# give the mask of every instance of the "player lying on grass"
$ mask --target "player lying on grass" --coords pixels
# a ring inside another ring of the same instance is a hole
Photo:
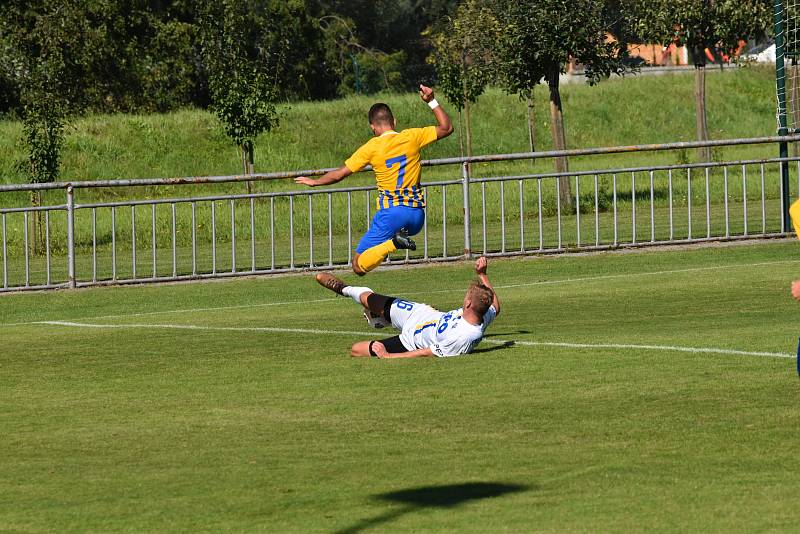
[[[385,358],[446,357],[470,353],[481,340],[485,331],[500,311],[500,304],[487,275],[487,258],[481,257],[476,261],[475,269],[479,279],[471,283],[467,291],[461,308],[447,312],[441,312],[425,304],[377,294],[367,287],[348,286],[341,280],[328,273],[318,273],[315,278],[321,285],[341,295],[348,296],[365,308],[364,314],[371,325],[380,328],[389,324],[400,331],[399,335],[381,340],[359,341],[351,347],[351,356]]]
[[[380,265],[389,254],[399,249],[415,249],[416,245],[409,236],[417,234],[423,227],[425,216],[425,205],[424,192],[420,185],[421,172],[420,159],[420,150],[427,145],[452,133],[453,128],[449,117],[435,99],[432,88],[420,85],[420,98],[432,108],[437,125],[423,128],[410,128],[397,132],[395,119],[387,104],[375,103],[368,112],[368,121],[374,136],[347,159],[341,168],[329,172],[317,179],[302,176],[295,179],[296,183],[312,187],[336,183],[371,164],[378,187],[377,210],[368,230],[358,243],[351,266],[356,274],[363,275]]]

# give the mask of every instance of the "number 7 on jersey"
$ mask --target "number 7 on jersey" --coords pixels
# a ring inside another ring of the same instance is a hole
[[[385,162],[387,168],[390,170],[395,163],[399,163],[398,176],[396,185],[396,189],[401,189],[404,181],[405,172],[407,160],[407,156],[404,154],[399,156],[387,159]]]

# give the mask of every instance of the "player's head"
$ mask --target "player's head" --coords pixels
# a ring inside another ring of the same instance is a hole
[[[480,282],[476,280],[471,283],[465,296],[464,303],[464,308],[470,308],[480,316],[483,316],[492,304],[493,303],[494,295],[493,290]]]
[[[395,120],[391,111],[388,105],[384,103],[377,103],[372,105],[369,111],[368,116],[369,123],[373,130],[380,130],[393,129],[395,126]]]

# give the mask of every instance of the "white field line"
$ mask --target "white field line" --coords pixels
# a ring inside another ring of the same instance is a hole
[[[41,321],[36,324],[81,328],[110,329],[160,329],[210,331],[285,333],[303,333],[312,334],[374,337],[374,332],[346,331],[273,327],[218,327],[194,325],[159,324],[98,324],[61,321]],[[594,349],[650,350],[673,351],[691,353],[713,354],[786,358],[795,358],[795,355],[784,353],[745,351],[731,349],[675,346],[671,345],[613,344],[595,344],[523,341],[493,339],[484,341],[491,344],[500,345],[521,345],[525,346]]]
[[[755,351],[744,351],[732,349],[689,347],[665,345],[621,344],[610,343],[604,344],[593,344],[558,342],[503,341],[501,340],[484,340],[487,342],[495,344],[501,344],[510,343],[528,346],[537,346],[569,348],[608,349],[625,349],[648,350],[673,351],[691,353],[721,354],[728,355],[755,356],[783,358],[788,358],[795,359],[796,355],[788,353],[761,352]]]
[[[158,311],[108,315],[79,317],[74,320],[79,321],[86,320],[142,317],[156,315],[180,313],[188,313],[242,309],[300,304],[317,303],[340,300],[341,296],[331,298],[307,300],[297,301],[299,300],[288,301],[250,304],[197,308],[164,310]],[[38,324],[47,324],[47,321],[31,321],[27,322],[0,324],[0,327],[29,325]]]
[[[637,273],[626,273],[540,281],[525,283],[502,285],[494,285],[495,289],[509,289],[513,288],[593,281],[620,278],[630,278],[644,276],[656,276],[728,269],[758,267],[790,263],[800,263],[800,260],[780,260],[778,261],[703,267],[669,270],[652,271]],[[180,313],[189,313],[265,307],[285,305],[316,303],[337,301],[339,297],[321,299],[248,304],[212,307],[179,309],[123,314],[78,317],[74,320],[110,319],[147,316]],[[449,289],[403,292],[403,295],[425,295],[439,293],[462,293],[466,290],[465,286],[457,289]],[[20,326],[41,323],[41,321],[24,322],[0,324],[0,327]]]
[[[34,324],[62,326],[66,327],[104,329],[161,329],[207,331],[250,332],[273,333],[302,333],[326,335],[361,336],[370,336],[371,334],[367,332],[351,331],[336,331],[316,329],[289,328],[277,327],[219,327],[195,325],[165,324],[101,324],[83,323],[67,321],[41,321]]]

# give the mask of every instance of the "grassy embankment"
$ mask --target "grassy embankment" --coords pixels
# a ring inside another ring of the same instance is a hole
[[[164,115],[132,115],[92,116],[75,120],[68,128],[63,160],[63,180],[124,179],[235,174],[241,171],[237,151],[226,139],[213,115],[201,110],[188,110]],[[612,79],[593,87],[581,84],[565,85],[562,90],[569,148],[593,147],[694,140],[693,75],[683,74]],[[283,106],[280,127],[257,140],[256,167],[260,172],[336,167],[372,134],[366,126],[365,111],[375,100],[383,100],[393,106],[400,128],[431,123],[432,116],[415,94],[352,97],[331,102],[299,103]],[[708,110],[711,136],[715,139],[769,135],[775,132],[773,72],[768,68],[747,68],[723,72],[711,71],[708,76]],[[474,154],[520,152],[529,150],[524,105],[515,97],[491,89],[474,107]],[[25,160],[19,122],[1,122],[0,127],[0,184],[26,181],[18,166]],[[536,92],[537,149],[551,149],[545,87]],[[455,135],[426,149],[425,158],[459,156],[459,140]],[[641,155],[603,157],[602,167],[628,163],[646,163],[667,156]],[[425,174],[430,178],[454,173],[430,168]],[[676,157],[691,162],[696,155],[688,151]],[[442,99],[458,125],[457,113]],[[573,166],[581,167],[584,162],[576,159]]]
[[[64,158],[64,180],[231,174],[238,172],[238,157],[210,113],[192,110],[163,115],[139,116],[96,116],[78,120],[69,128]],[[693,140],[694,120],[691,74],[609,80],[595,87],[569,84],[563,88],[569,147],[583,147]],[[332,102],[293,104],[284,108],[280,127],[257,142],[258,171],[319,168],[339,165],[370,133],[365,124],[364,111],[378,97],[394,107],[400,126],[430,123],[430,113],[414,94],[350,98]],[[709,121],[714,139],[770,135],[774,130],[772,75],[768,69],[750,68],[708,74]],[[475,154],[528,151],[525,106],[515,97],[491,90],[475,107]],[[487,249],[520,248],[519,188],[513,182],[504,189],[504,218],[500,213],[500,187],[487,184]],[[429,192],[430,255],[440,255],[444,249],[441,236],[447,233],[451,251],[460,247],[461,188],[447,188],[447,232],[443,228],[442,189],[433,186]],[[571,169],[604,168],[695,161],[693,150],[668,153],[625,154],[571,159]],[[173,196],[244,191],[242,184],[214,186],[78,191],[77,201],[111,200],[133,196]],[[18,163],[23,160],[19,123],[0,123],[0,181],[24,182]],[[171,272],[171,215],[167,206],[156,213],[159,273]],[[524,187],[524,239],[528,246],[539,246],[537,189],[531,182]],[[276,262],[287,264],[291,255],[288,244],[289,206],[285,198],[275,202]],[[345,261],[348,247],[345,198],[333,196],[334,261]],[[618,175],[619,239],[632,235],[631,175]],[[293,229],[298,239],[295,262],[308,261],[308,201],[301,197],[294,204]],[[476,177],[552,170],[551,161],[477,165],[474,170]],[[110,274],[111,213],[107,208],[96,211],[101,277]],[[555,188],[550,180],[543,182],[543,246],[556,246]],[[210,204],[198,203],[196,228],[201,269],[210,269]],[[668,235],[667,173],[655,174],[654,211],[657,237]],[[255,229],[260,267],[272,246],[269,207],[265,201],[256,203]],[[595,240],[593,179],[581,178],[582,242]],[[150,270],[151,213],[148,207],[137,209],[136,240],[140,249],[141,273]],[[649,178],[646,173],[637,175],[636,192],[638,215],[637,240],[649,239]],[[611,175],[600,177],[600,241],[613,240]],[[314,199],[315,258],[327,260],[327,201],[324,195]],[[675,175],[673,201],[676,236],[688,235],[686,176]],[[705,178],[698,172],[692,178],[693,235],[705,235]],[[240,202],[236,209],[237,261],[249,266],[249,205]],[[130,210],[118,210],[116,233],[119,264],[132,264]],[[191,253],[191,218],[188,204],[177,208],[179,262],[185,266]],[[748,227],[760,230],[760,185],[757,166],[748,169]],[[8,215],[8,235],[14,272],[22,274],[22,215]],[[720,171],[711,174],[712,235],[724,230],[722,216],[723,183]],[[735,231],[743,226],[741,171],[733,167],[728,191]],[[545,94],[543,87],[537,95],[538,149],[551,149]],[[230,206],[221,202],[217,207],[216,242],[230,250]],[[766,175],[769,230],[775,230],[777,209],[777,171],[768,167]],[[746,147],[716,151],[715,158],[774,157],[774,147]],[[352,198],[354,241],[366,227],[366,197],[360,193]],[[426,159],[459,155],[457,135],[426,148]],[[87,248],[92,243],[91,212],[82,210],[75,221],[78,244]],[[474,248],[482,249],[480,189],[475,185],[472,196]],[[51,243],[56,254],[64,250],[63,214],[54,213]],[[425,181],[459,177],[456,167],[434,167],[424,170]],[[290,180],[257,184],[261,191],[296,189]],[[578,242],[574,221],[561,230],[564,245]],[[349,178],[345,185],[371,184],[373,178],[366,173]],[[3,206],[25,203],[25,195],[3,196]],[[220,269],[229,269],[230,253],[219,253]],[[49,203],[63,203],[63,192],[48,194]],[[42,258],[33,258],[34,270],[42,271]],[[89,258],[84,254],[81,271],[86,277]],[[507,238],[500,233],[501,223],[507,225]]]

